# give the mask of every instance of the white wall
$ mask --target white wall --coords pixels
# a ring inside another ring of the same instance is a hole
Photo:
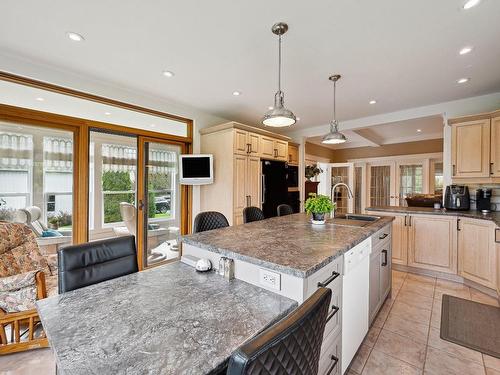
[[[229,121],[195,108],[156,97],[115,84],[104,83],[104,82],[81,75],[54,68],[50,66],[35,64],[28,60],[5,54],[0,54],[0,71],[3,71],[62,86],[129,103],[188,118],[193,120],[193,152],[196,153],[200,151],[200,142],[199,129]],[[200,187],[193,187],[193,219],[200,209]],[[164,79],[160,75],[159,80]]]

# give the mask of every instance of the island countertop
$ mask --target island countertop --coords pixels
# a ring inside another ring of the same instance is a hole
[[[312,225],[308,216],[304,213],[300,213],[258,221],[236,226],[228,227],[194,234],[181,238],[184,243],[227,256],[301,278],[305,278],[343,254],[367,238],[392,221],[394,217],[384,217],[363,227],[358,227],[334,224],[327,221],[326,225]]]
[[[448,210],[444,208],[439,209],[435,209],[430,207],[414,207],[392,206],[378,206],[366,208],[366,211],[379,212],[395,213],[412,214],[418,214],[441,215],[461,217],[476,219],[493,221],[497,226],[500,226],[500,211],[495,211],[488,213],[483,213],[479,211],[475,210],[460,211],[454,210]]]
[[[197,273],[192,267],[176,262],[37,301],[37,308],[55,356],[60,374],[205,374],[222,367],[235,349],[248,339],[285,316],[298,305],[295,301],[239,280],[227,281],[215,273]]]

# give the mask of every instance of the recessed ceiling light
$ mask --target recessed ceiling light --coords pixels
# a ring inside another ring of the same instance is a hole
[[[300,117],[296,117],[296,121],[300,121]]]
[[[169,78],[174,76],[175,74],[171,71],[166,70],[161,73],[166,77],[170,77]]]
[[[156,125],[154,124],[150,124],[150,126],[154,128]]]
[[[420,133],[421,132],[423,131],[420,129],[415,130]]]
[[[464,3],[463,8],[464,9],[466,10],[476,6],[480,3],[481,0],[468,0]]]
[[[45,100],[45,99],[41,97],[37,97],[36,100],[41,102]]]
[[[112,113],[108,112],[103,113],[107,116],[112,115],[110,114]]]
[[[458,79],[457,82],[457,83],[461,84],[469,82],[470,78],[460,78],[462,79]]]
[[[271,110],[275,107],[272,106],[268,106],[268,109]]]
[[[73,41],[78,41],[76,42],[84,41],[85,39],[83,36],[77,33],[73,32],[68,32],[67,34],[68,38],[72,40]]]
[[[241,94],[241,92],[239,91],[233,91],[232,95],[235,96],[240,96]]]
[[[368,103],[372,105],[377,103],[377,101],[376,100],[372,100]]]
[[[464,55],[470,53],[472,51],[472,47],[470,47],[466,46],[468,47],[463,47],[459,52],[460,55]]]

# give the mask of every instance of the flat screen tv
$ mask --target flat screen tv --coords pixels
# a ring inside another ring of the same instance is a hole
[[[209,154],[184,154],[180,156],[180,183],[184,185],[200,185],[213,183],[213,155]]]

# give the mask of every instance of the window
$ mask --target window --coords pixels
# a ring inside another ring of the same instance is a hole
[[[399,194],[401,203],[403,199],[410,195],[423,192],[423,169],[422,165],[399,165],[400,181],[400,189]]]
[[[441,162],[434,162],[434,194],[441,195],[443,192],[443,163]]]

